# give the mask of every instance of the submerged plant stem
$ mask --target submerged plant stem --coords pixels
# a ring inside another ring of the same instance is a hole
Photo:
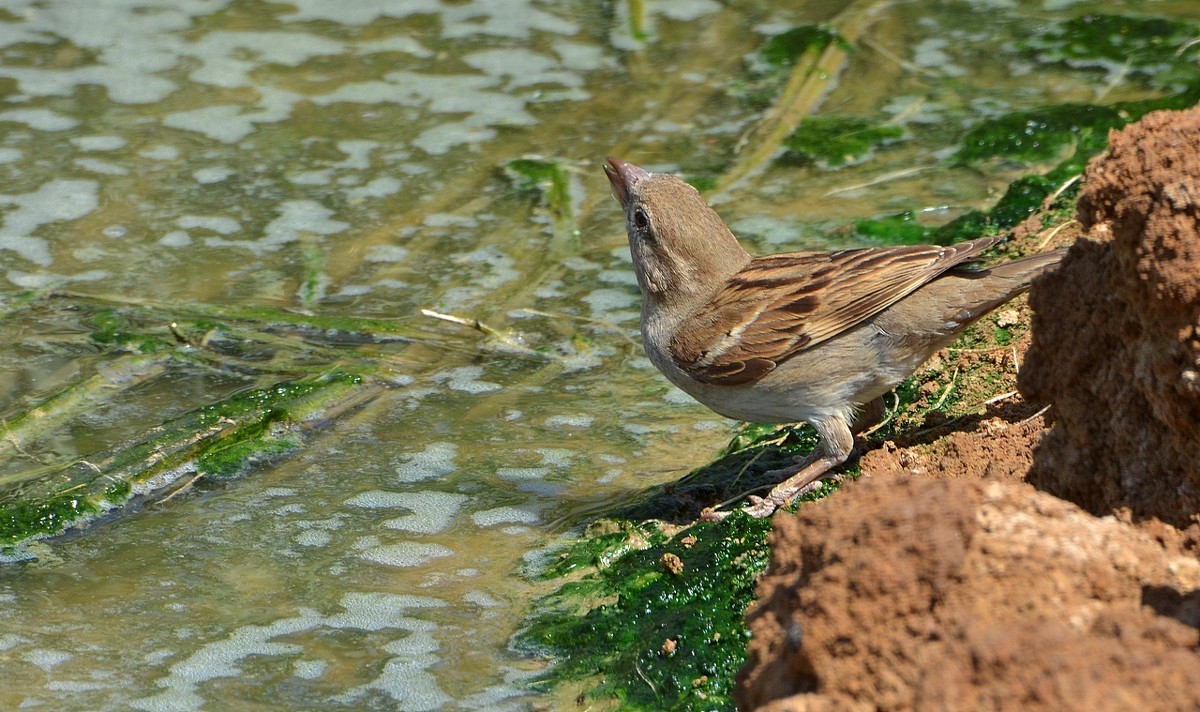
[[[15,455],[23,454],[28,445],[48,432],[94,407],[98,399],[103,395],[129,390],[163,374],[170,355],[151,354],[125,357],[115,366],[77,381],[48,397],[34,403],[16,417],[0,422],[0,463]],[[0,485],[27,478],[30,472],[0,475]]]
[[[830,23],[842,42],[831,42],[818,51],[815,47],[804,54],[793,66],[791,74],[779,97],[758,123],[741,141],[737,160],[718,180],[713,196],[719,195],[737,186],[741,181],[758,171],[774,157],[787,137],[795,131],[803,118],[811,114],[819,104],[847,62],[850,53],[845,43],[855,43],[872,21],[876,12],[889,3],[876,0],[855,0]]]
[[[307,434],[377,397],[385,387],[345,373],[335,372],[292,382],[282,382],[231,397],[149,429],[131,441],[30,478],[27,472],[9,479],[17,484],[0,492],[0,546],[12,546],[31,539],[55,535],[89,520],[93,515],[117,509],[136,496],[150,499],[169,495],[202,477],[230,478],[258,461],[281,456],[298,448]]]

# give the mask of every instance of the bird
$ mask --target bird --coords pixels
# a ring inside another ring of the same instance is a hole
[[[819,436],[817,447],[792,466],[767,473],[780,480],[766,497],[750,496],[745,511],[756,518],[769,516],[848,459],[853,449],[855,416],[885,395],[976,320],[1029,288],[1033,278],[1057,265],[1065,250],[1046,252],[986,267],[977,266],[980,254],[1006,238],[999,234],[948,245],[914,245],[781,253],[752,257],[694,187],[670,173],[654,173],[610,156],[603,165],[613,193],[623,210],[634,270],[642,298],[640,328],[647,357],[670,382],[713,411],[728,418],[759,423],[810,423]],[[705,509],[700,519],[719,520],[732,512]]]

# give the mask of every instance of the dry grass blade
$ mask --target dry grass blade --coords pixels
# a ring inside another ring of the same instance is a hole
[[[1081,225],[1077,220],[1072,219],[1054,227],[1049,231],[1047,235],[1037,247],[1036,252],[1042,252],[1048,245],[1054,241],[1058,234],[1069,227]]]

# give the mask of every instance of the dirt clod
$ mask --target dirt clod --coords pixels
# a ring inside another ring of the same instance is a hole
[[[1078,204],[1078,218],[1088,233],[1071,248],[1058,271],[1039,280],[1029,300],[1034,309],[1034,341],[1018,383],[1031,399],[1054,403],[1055,424],[1037,451],[1030,482],[1099,514],[1126,507],[1135,518],[1158,518],[1185,527],[1200,513],[1200,363],[1200,108],[1184,112],[1157,112],[1111,137],[1109,151],[1090,163]]]
[[[1197,625],[1200,619],[1200,563],[1191,554],[1111,518],[1098,518],[1023,483],[914,478],[873,477],[847,487],[844,496],[801,508],[796,517],[778,516],[772,537],[773,559],[748,619],[753,638],[749,660],[738,679],[740,709],[1020,710],[1194,710],[1200,691]]]

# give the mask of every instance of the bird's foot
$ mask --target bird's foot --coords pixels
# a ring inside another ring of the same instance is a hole
[[[820,481],[834,467],[840,463],[837,459],[826,456],[801,458],[796,465],[766,473],[788,478],[773,488],[765,498],[752,495],[748,497],[749,504],[741,510],[753,518],[763,518],[771,516],[777,509],[786,505],[795,498],[808,493],[820,486]],[[699,521],[714,522],[721,521],[730,515],[733,511],[719,511],[706,507],[700,514]]]
[[[810,492],[821,486],[821,476],[815,480],[792,487],[785,488],[786,482],[775,487],[767,497],[748,496],[749,505],[742,510],[754,518],[762,518],[771,516],[778,508],[788,506],[793,500]]]

